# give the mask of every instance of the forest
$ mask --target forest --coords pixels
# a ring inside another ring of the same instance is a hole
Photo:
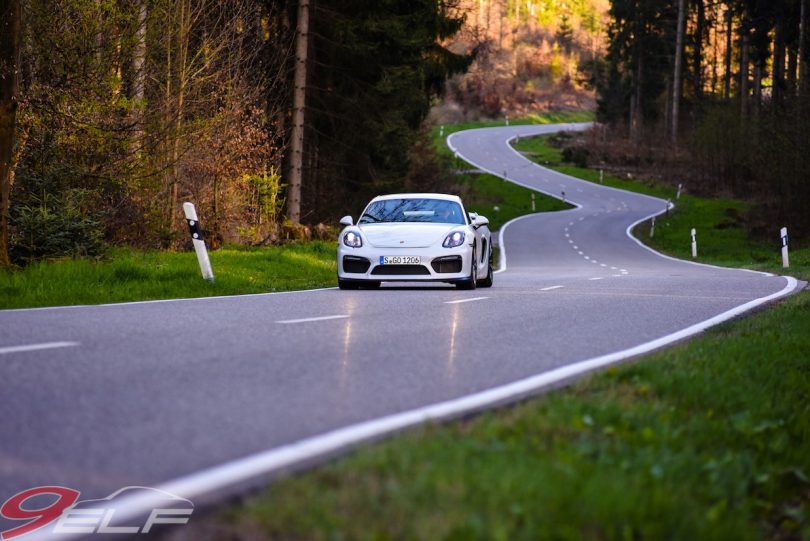
[[[514,118],[545,110],[597,110],[599,123],[582,144],[592,166],[630,169],[685,185],[690,192],[741,197],[757,203],[745,226],[766,235],[774,220],[798,233],[809,231],[810,164],[807,0],[0,0],[0,265],[21,265],[43,258],[102,255],[106,245],[124,245],[148,249],[183,249],[189,246],[180,204],[193,200],[202,218],[208,243],[215,248],[227,244],[262,245],[331,232],[323,227],[376,193],[432,187],[427,126],[482,119]]]
[[[788,226],[796,235],[810,232],[810,94],[810,75],[807,0],[612,0],[609,12],[608,50],[598,74],[598,118],[607,128],[593,132],[587,145],[590,162],[631,166],[669,178],[671,182],[683,183],[693,192],[711,195],[731,195],[754,203],[750,217],[739,217],[754,235],[773,237],[778,226]]]

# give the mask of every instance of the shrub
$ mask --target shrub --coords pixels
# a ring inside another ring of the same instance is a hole
[[[42,259],[63,257],[100,256],[104,250],[104,228],[98,213],[90,212],[86,203],[90,198],[87,190],[70,190],[59,196],[48,194],[41,197],[31,197],[27,203],[13,208],[11,214],[11,222],[10,253],[13,261],[18,264],[26,264]]]

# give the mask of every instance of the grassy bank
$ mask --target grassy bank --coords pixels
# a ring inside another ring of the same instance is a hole
[[[202,279],[194,252],[146,252],[123,249],[112,250],[108,257],[101,260],[77,259],[41,262],[22,269],[0,272],[0,308],[10,308],[120,302],[127,301],[256,293],[331,286],[336,285],[336,246],[334,242],[317,241],[276,247],[258,248],[233,247],[211,252],[210,257],[216,278],[215,284],[210,284]]]
[[[810,539],[810,333],[810,292],[784,299],[777,307],[713,328],[697,339],[589,377],[557,392],[465,421],[423,427],[308,472],[279,480],[241,505],[229,507],[203,519],[201,528],[213,539],[488,539],[687,540]],[[674,212],[658,222],[654,247],[681,257],[688,256],[688,228],[699,228],[702,261],[779,271],[775,247],[747,240],[739,220],[746,206],[734,200],[704,200],[685,195]],[[524,139],[520,149],[564,172],[598,182],[598,173],[560,163],[558,150]],[[669,188],[608,176],[604,183],[665,198],[674,197]],[[794,250],[791,274],[810,278],[807,250]],[[647,242],[649,233],[642,225],[635,234]]]

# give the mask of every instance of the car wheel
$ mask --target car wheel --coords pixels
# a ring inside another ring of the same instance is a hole
[[[349,281],[338,279],[338,285],[339,289],[344,290],[355,290],[359,288],[359,284],[356,282]]]
[[[473,251],[472,257],[470,278],[462,282],[458,282],[456,285],[458,289],[472,290],[476,289],[477,284],[478,280],[477,271],[477,263],[475,251]]]
[[[492,256],[491,253],[489,259],[487,276],[483,279],[478,282],[479,287],[487,288],[492,287],[493,283],[493,271]]]

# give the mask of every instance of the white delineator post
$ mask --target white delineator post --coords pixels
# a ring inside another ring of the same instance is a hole
[[[444,125],[441,125],[440,128],[440,134],[439,132],[440,137],[443,137],[444,135]]]
[[[697,250],[696,233],[696,229],[692,227],[691,231],[691,235],[692,241],[691,245],[692,251],[692,257],[695,258],[697,257]]]
[[[603,184],[604,182],[604,170],[600,169],[600,177],[599,175],[600,184]]]
[[[536,210],[535,194],[533,192],[531,195],[531,203],[532,211],[535,212]]]
[[[195,207],[191,202],[184,202],[183,208],[187,221],[200,268],[204,279],[212,283],[214,282],[214,276],[208,255],[207,249],[199,226],[199,222]]]
[[[650,235],[650,238],[653,238],[655,233],[655,227],[656,219],[653,215],[651,223]]]
[[[781,250],[782,260],[782,264],[783,268],[789,268],[788,236],[787,227],[782,227],[780,233],[782,244]]]
[[[676,195],[676,200],[679,200],[680,198],[681,193],[682,189],[682,184],[679,183]]]

